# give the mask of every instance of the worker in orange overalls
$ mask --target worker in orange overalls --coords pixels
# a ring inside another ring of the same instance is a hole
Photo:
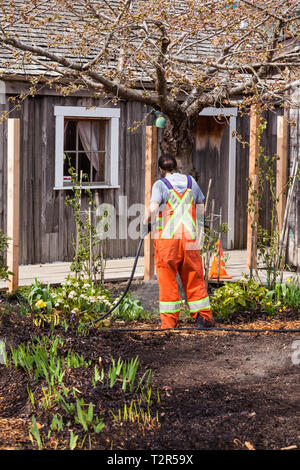
[[[154,238],[156,274],[159,285],[161,328],[173,328],[177,326],[181,303],[176,276],[179,273],[186,296],[191,316],[195,321],[196,328],[208,328],[214,326],[210,304],[204,280],[202,263],[197,236],[196,204],[203,204],[204,197],[196,181],[189,175],[177,173],[177,163],[175,158],[169,154],[161,156],[158,163],[162,178],[153,185],[150,205],[146,210],[144,222],[146,224],[156,216],[156,229]]]

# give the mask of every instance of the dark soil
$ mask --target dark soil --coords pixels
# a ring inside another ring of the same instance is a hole
[[[15,346],[30,339],[31,334],[59,334],[65,339],[65,350],[70,348],[92,360],[92,366],[87,369],[82,368],[69,370],[63,381],[67,387],[75,386],[79,396],[84,398],[85,403],[94,402],[96,412],[103,411],[105,426],[101,434],[91,434],[91,449],[114,449],[161,450],[228,449],[279,449],[291,446],[300,447],[299,414],[299,365],[292,364],[293,341],[300,340],[300,334],[245,334],[212,332],[131,332],[124,333],[111,330],[102,331],[93,328],[88,336],[79,335],[74,331],[57,327],[54,332],[47,327],[41,328],[34,327],[30,318],[20,316],[17,312],[0,316],[0,339],[6,338],[7,346]],[[80,444],[85,434],[78,424],[47,437],[54,410],[48,411],[37,406],[33,409],[26,388],[28,382],[36,397],[42,397],[42,383],[32,381],[24,371],[6,367],[0,364],[0,449],[37,449],[36,443],[32,443],[29,438],[29,429],[33,413],[39,425],[45,448],[68,448],[70,428],[79,436]],[[99,386],[92,388],[93,366],[102,362],[106,368],[112,358],[130,359],[139,356],[141,374],[149,367],[153,372],[152,386],[153,402],[151,408],[152,424],[144,427],[137,423],[116,423],[109,409],[115,413],[134,397],[129,391],[124,394],[119,387],[104,389]],[[137,285],[143,294],[142,301],[147,301],[147,289]],[[133,327],[149,327],[151,324],[134,324]],[[282,321],[267,323],[282,327]],[[292,327],[300,328],[299,322],[294,321]],[[160,404],[156,401],[158,388],[160,396]],[[88,438],[82,448],[89,448]],[[190,326],[184,319],[180,325]],[[157,295],[152,293],[152,304]],[[156,329],[157,323],[151,323]]]

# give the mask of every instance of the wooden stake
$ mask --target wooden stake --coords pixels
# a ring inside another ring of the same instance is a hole
[[[277,116],[277,152],[279,159],[276,163],[276,194],[278,199],[279,199],[277,212],[278,214],[278,230],[281,231],[283,227],[284,214],[285,210],[286,202],[286,194],[283,193],[283,191],[287,182],[287,148],[288,138],[287,140],[288,126],[287,119],[283,116]]]
[[[250,117],[250,138],[249,161],[249,178],[252,183],[252,190],[254,187],[255,174],[257,178],[257,188],[259,187],[258,174],[259,169],[258,166],[259,146],[258,137],[258,132],[260,121],[260,116],[257,112],[256,106],[253,106],[251,110]],[[256,267],[256,257],[257,249],[256,245],[251,249],[253,233],[252,228],[253,223],[258,220],[258,204],[259,203],[255,202],[254,212],[250,213],[248,211],[248,221],[247,244],[247,266],[250,267],[250,264],[253,269],[257,268]],[[248,200],[250,200],[251,194],[251,188],[248,195]],[[257,198],[254,199],[257,201]]]
[[[256,255],[256,249],[254,252],[254,247],[258,246],[257,245],[257,226],[256,222],[254,223],[253,223],[251,228],[252,232],[251,238],[250,257],[250,266],[249,264],[250,272],[250,279],[254,278],[253,277],[253,268],[256,268],[256,256],[254,258],[254,254]],[[257,175],[254,175],[254,189],[255,195],[257,192]],[[253,217],[254,221],[258,221],[257,220],[256,212],[257,204],[254,204],[254,208]],[[255,202],[256,200],[256,195],[255,197]]]
[[[19,225],[20,203],[20,119],[8,119],[8,137],[7,170],[7,234],[9,238],[9,247],[7,251],[7,260],[8,270],[14,273],[7,282],[8,291],[10,292],[14,291],[18,288],[19,278]]]
[[[210,195],[211,188],[212,182],[212,178],[209,179],[209,180],[207,192],[206,196],[205,205],[204,214],[206,217],[208,206]]]
[[[205,271],[205,276],[204,274],[205,280],[205,284],[207,290],[208,287],[208,283],[210,264],[210,251],[208,247],[206,254]],[[214,220],[214,219],[215,199],[212,199],[211,208],[210,223],[209,228],[209,232],[208,236],[209,238],[208,245],[210,242],[210,238],[212,233]]]
[[[146,152],[145,159],[146,157],[145,166],[145,207],[148,207],[150,203],[152,187],[156,179],[157,171],[157,128],[153,126],[146,126]],[[150,234],[146,236],[144,243],[144,281],[154,280],[154,249],[152,240]]]
[[[218,275],[217,279],[218,285],[219,287],[220,279],[220,272],[221,254],[221,232],[219,232],[218,239],[219,243],[218,252]],[[222,207],[220,207],[220,213],[219,224],[221,227],[222,221]]]

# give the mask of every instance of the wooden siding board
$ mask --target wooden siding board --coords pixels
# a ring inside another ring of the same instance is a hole
[[[210,177],[212,180],[208,213],[210,214],[211,201],[215,198],[215,204],[214,215],[220,215],[220,209],[222,206],[222,221],[227,223],[228,209],[228,183],[229,161],[229,124],[225,129],[221,140],[220,153],[215,149],[208,148],[208,147],[200,151],[198,150],[193,152],[193,161],[198,177],[198,183],[205,197],[206,195]],[[227,236],[222,235],[222,245],[225,249],[227,246]],[[219,224],[220,219],[215,217],[213,228],[216,230]]]
[[[33,171],[34,193],[33,220],[33,238],[34,244],[33,248],[34,252],[34,262],[39,259],[41,259],[41,247],[40,226],[41,204],[41,196],[38,188],[41,188],[41,180],[43,159],[41,157],[40,152],[37,152],[36,149],[42,149],[42,141],[44,137],[43,132],[40,132],[40,125],[43,121],[42,120],[42,101],[38,96],[34,102],[34,107],[35,111],[34,115],[35,121],[35,125],[33,130],[34,134],[34,141],[32,158],[33,160]]]
[[[248,214],[247,210],[248,198],[247,182],[246,181],[249,175],[249,150],[247,145],[243,145],[240,141],[237,141],[236,178],[235,210],[236,211],[235,218],[235,230],[234,249],[242,249],[246,248],[247,240],[247,220]],[[250,123],[249,118],[244,116],[237,119],[237,134],[242,136],[244,141],[249,142],[250,136]]]
[[[6,121],[0,123],[0,183],[1,187],[0,194],[0,229],[5,231],[5,226],[4,219],[6,211],[6,199],[5,195],[4,186],[6,187],[6,174],[5,163],[6,159],[5,146],[5,127]],[[0,105],[0,112],[5,111],[5,105]]]
[[[288,241],[287,260],[290,265],[297,266],[300,270],[300,206],[299,202],[300,198],[300,182],[296,180],[294,193],[288,223]],[[288,171],[288,175],[291,176],[291,172],[294,161],[297,159],[300,165],[300,112],[299,108],[292,108],[289,112],[289,116],[290,120],[295,122],[295,125],[289,125],[289,146],[288,150],[289,156]],[[300,103],[300,88],[295,93],[295,97]]]

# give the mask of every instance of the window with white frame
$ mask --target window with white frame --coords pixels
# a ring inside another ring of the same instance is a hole
[[[118,147],[119,135],[119,124],[120,110],[113,108],[94,108],[88,109],[83,107],[55,106],[54,112],[56,120],[55,169],[55,189],[67,189],[72,187],[71,178],[69,172],[70,165],[75,169],[78,176],[82,172],[88,176],[88,183],[91,188],[118,188],[118,169],[119,151]]]

